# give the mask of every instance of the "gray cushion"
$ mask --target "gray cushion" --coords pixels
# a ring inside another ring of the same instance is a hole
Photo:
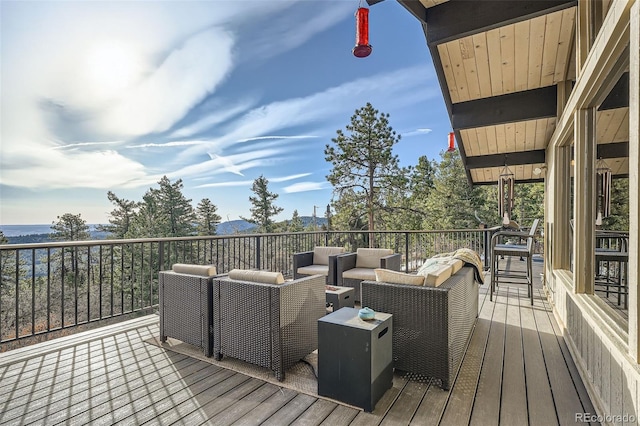
[[[365,248],[357,248],[356,264],[356,268],[380,268],[381,264],[380,259],[383,257],[393,254],[393,250],[389,249]]]
[[[307,275],[321,275],[328,276],[328,269],[329,269],[327,265],[317,265],[313,264],[315,265],[311,265],[298,268],[297,272],[298,274]]]
[[[335,255],[340,254],[345,252],[343,247],[318,246],[314,248],[313,255],[313,263],[316,265],[328,265],[328,259],[330,255]]]
[[[351,279],[366,280],[375,281],[376,277],[374,269],[370,268],[354,268],[343,272],[343,278]]]
[[[285,281],[281,272],[274,272],[255,270],[249,270],[233,269],[228,274],[230,279],[241,281],[246,281],[269,284],[283,284]]]

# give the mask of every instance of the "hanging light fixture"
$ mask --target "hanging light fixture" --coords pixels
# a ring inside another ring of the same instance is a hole
[[[356,19],[356,44],[352,51],[353,55],[359,58],[363,58],[369,56],[372,50],[372,47],[369,43],[369,34],[368,30],[369,22],[368,17],[369,9],[364,7],[359,7],[357,10],[355,15]]]
[[[503,225],[508,226],[511,221],[512,213],[514,206],[514,185],[515,181],[513,172],[509,168],[506,163],[500,174],[498,180],[498,202],[499,214],[503,219]]]
[[[448,135],[448,147],[447,152],[451,152],[455,151],[455,136],[454,132],[450,132]]]
[[[611,180],[612,176],[611,171],[606,162],[601,158],[596,162],[596,193],[597,197],[596,202],[596,225],[602,225],[602,219],[607,217],[610,215],[611,193]]]

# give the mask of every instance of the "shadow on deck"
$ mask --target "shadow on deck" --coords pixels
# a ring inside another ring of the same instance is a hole
[[[396,375],[391,389],[384,396],[390,403],[377,405],[389,407],[386,411],[369,413],[285,388],[147,344],[142,341],[159,333],[157,316],[153,315],[0,354],[0,424],[115,424],[178,424],[249,425],[253,424],[338,425],[480,425],[575,424],[577,414],[595,412],[542,290],[540,280],[535,279],[534,306],[530,305],[525,285],[501,285],[493,303],[488,300],[488,283],[481,287],[479,317],[456,380],[450,391],[444,391],[428,382],[415,381]],[[535,261],[534,276],[538,278],[543,263]],[[514,268],[523,267],[517,259],[511,259]]]

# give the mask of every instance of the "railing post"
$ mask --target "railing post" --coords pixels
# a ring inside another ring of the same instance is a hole
[[[405,232],[405,271],[406,273],[410,272],[409,269],[409,233],[407,232]]]
[[[159,270],[166,270],[166,268],[164,262],[164,241],[160,241],[158,245],[158,251],[159,249],[158,257],[159,261],[158,262]]]
[[[329,232],[327,231],[325,231],[324,235],[324,239],[325,243],[324,244],[325,246],[329,246]]]
[[[491,251],[490,245],[490,241],[491,237],[490,234],[490,230],[485,226],[483,235],[484,237],[484,271],[489,270],[489,264],[491,256],[490,249]]]
[[[261,237],[257,235],[256,240],[256,250],[255,257],[256,259],[255,268],[260,269],[261,269]]]

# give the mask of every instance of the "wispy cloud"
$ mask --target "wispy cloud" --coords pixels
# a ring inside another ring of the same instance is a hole
[[[419,135],[424,135],[429,133],[433,130],[432,129],[426,128],[419,128],[415,130],[402,133],[402,137],[409,137]]]
[[[327,186],[327,182],[299,182],[288,186],[283,189],[285,193],[294,193],[312,191],[325,189]]]
[[[244,142],[264,140],[272,140],[299,139],[304,139],[317,138],[318,136],[310,135],[306,135],[284,136],[277,136],[263,136],[253,137],[242,139],[240,139],[236,142]]]
[[[231,187],[237,187],[244,186],[249,187],[253,184],[253,180],[248,180],[244,181],[236,181],[218,182],[199,185],[195,188],[210,188]]]
[[[311,175],[311,173],[299,173],[301,174],[296,174],[288,176],[283,177],[271,178],[270,181],[273,182],[283,182],[297,179]]]
[[[205,117],[199,120],[179,128],[169,135],[172,138],[182,138],[191,136],[195,134],[203,132],[218,124],[222,123],[246,111],[255,105],[256,100],[252,99],[253,100],[246,100],[230,105],[228,104],[222,105],[212,111],[207,111]]]
[[[118,145],[123,143],[123,141],[106,141],[102,142],[85,142],[73,143],[62,145],[55,146],[50,149],[56,150],[60,150],[72,148],[87,147],[105,146],[114,145]]]

